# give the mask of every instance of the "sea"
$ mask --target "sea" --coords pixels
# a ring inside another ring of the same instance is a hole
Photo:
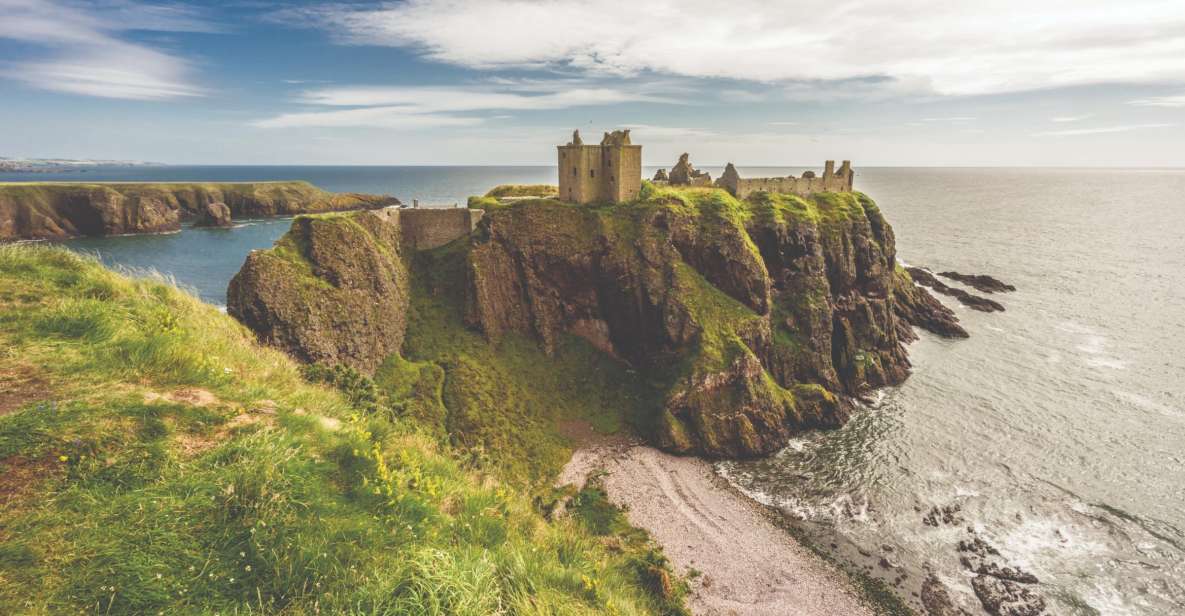
[[[1006,306],[1004,313],[978,313],[939,295],[960,317],[971,338],[949,341],[925,333],[909,348],[914,373],[903,385],[882,390],[838,430],[805,433],[768,459],[717,463],[717,472],[750,497],[782,513],[809,543],[836,559],[884,580],[914,605],[921,579],[935,575],[970,614],[982,614],[955,546],[974,533],[995,547],[1007,561],[1036,575],[1050,615],[1185,615],[1185,169],[943,168],[857,168],[856,187],[874,198],[895,230],[900,261],[937,270],[990,274],[1017,287],[1015,292],[991,296]],[[208,166],[104,168],[65,174],[3,174],[0,181],[191,181],[306,180],[328,190],[392,194],[407,203],[458,204],[498,183],[555,183],[555,167],[284,167]],[[186,228],[179,234],[76,239],[63,244],[131,272],[160,272],[214,305],[224,305],[227,284],[250,250],[268,247],[288,229],[288,219],[241,220],[230,230]],[[743,176],[798,174],[803,167],[741,167]],[[923,521],[936,506],[953,512],[953,524],[928,525]]]

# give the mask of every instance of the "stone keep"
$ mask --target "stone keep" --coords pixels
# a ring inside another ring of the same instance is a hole
[[[584,145],[578,130],[573,133],[573,140],[565,145],[558,146],[559,190],[560,199],[578,204],[599,203],[617,203],[631,201],[637,198],[641,187],[641,146],[631,144],[629,130],[605,133],[600,145]]]

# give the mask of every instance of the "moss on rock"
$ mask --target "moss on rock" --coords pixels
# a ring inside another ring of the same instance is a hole
[[[905,379],[910,368],[902,342],[913,338],[911,323],[943,332],[955,327],[953,315],[932,309],[923,290],[905,285],[895,264],[894,236],[872,200],[861,194],[820,193],[809,198],[759,193],[742,202],[720,189],[645,186],[638,202],[582,207],[543,197],[502,204],[489,211],[468,241],[412,255],[398,254],[398,224],[370,214],[300,219],[271,252],[253,253],[231,287],[231,311],[267,339],[305,360],[345,362],[369,372],[387,359],[378,379],[413,399],[414,413],[474,455],[505,446],[528,453],[508,474],[539,477],[563,460],[550,423],[563,416],[627,418],[662,447],[674,452],[733,457],[760,455],[779,449],[798,430],[841,425],[849,413],[849,397]],[[596,401],[616,386],[630,393],[615,411]],[[576,383],[591,402],[571,400],[568,391]],[[399,357],[404,313],[411,323]],[[580,373],[597,365],[597,380]],[[496,189],[490,195],[532,191]]]
[[[348,365],[370,374],[389,356],[400,351],[406,324],[408,272],[401,255],[398,219],[386,211],[297,217],[289,233],[272,250],[252,252],[229,285],[227,311],[257,333],[261,340],[285,350],[301,361]]]

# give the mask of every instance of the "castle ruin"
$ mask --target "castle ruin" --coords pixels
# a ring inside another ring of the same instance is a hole
[[[793,176],[761,178],[741,178],[733,163],[728,163],[721,177],[715,181],[715,185],[725,189],[736,198],[742,199],[755,192],[785,193],[805,197],[818,192],[849,192],[853,191],[854,174],[849,161],[843,161],[840,169],[835,171],[835,161],[826,161],[822,177],[817,176],[813,171],[807,171],[797,178]]]
[[[641,188],[641,145],[631,145],[629,129],[605,133],[600,145],[584,145],[578,130],[574,131],[572,141],[565,145],[558,146],[559,186],[559,197],[566,201],[580,204],[595,203],[620,203],[635,200]]]
[[[584,145],[578,130],[573,132],[572,141],[565,145],[558,146],[559,198],[577,204],[629,202],[637,198],[641,187],[641,146],[631,144],[629,129],[605,133],[600,145]],[[743,199],[755,192],[785,193],[805,197],[817,192],[852,192],[854,182],[854,172],[849,161],[843,161],[839,169],[835,170],[835,161],[826,161],[822,176],[808,170],[798,177],[741,178],[734,164],[728,163],[721,177],[713,182],[710,174],[696,169],[691,165],[688,154],[684,152],[670,172],[660,168],[652,181],[658,185],[716,187],[725,189],[736,198]]]

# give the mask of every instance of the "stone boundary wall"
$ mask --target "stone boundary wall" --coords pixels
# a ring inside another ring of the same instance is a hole
[[[467,236],[474,230],[484,214],[483,210],[459,208],[428,208],[414,209],[406,208],[390,210],[401,228],[401,238],[403,246],[412,250],[426,250],[445,245],[459,238]]]

